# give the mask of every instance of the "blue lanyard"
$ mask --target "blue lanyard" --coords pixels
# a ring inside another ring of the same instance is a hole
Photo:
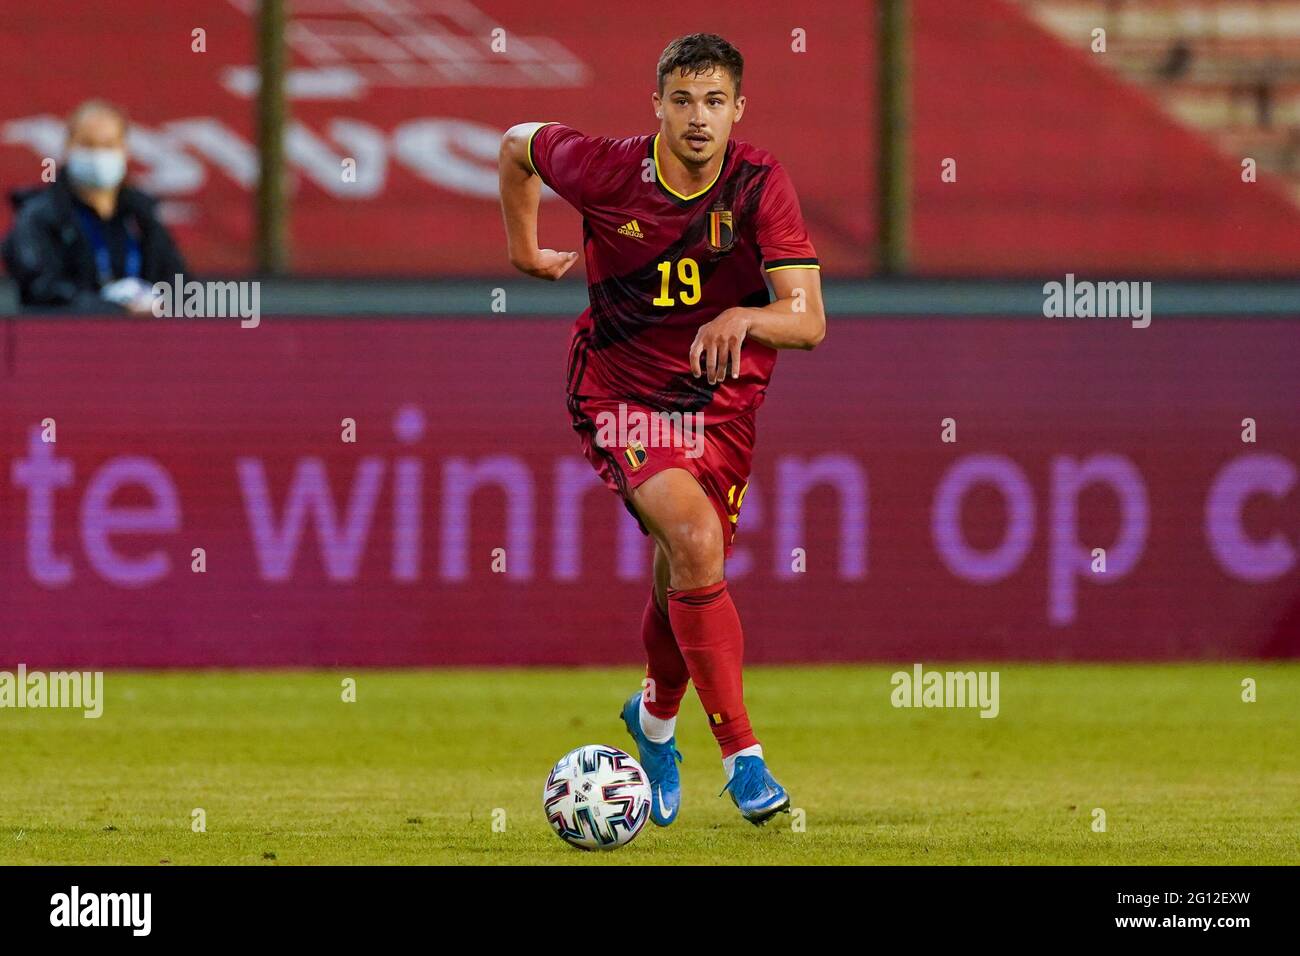
[[[78,204],[76,208],[87,238],[91,244],[101,285],[107,285],[113,281],[113,273],[110,253],[103,232],[101,220],[94,211]],[[127,246],[123,278],[139,278],[141,274],[141,255],[140,244],[129,222],[126,226]]]

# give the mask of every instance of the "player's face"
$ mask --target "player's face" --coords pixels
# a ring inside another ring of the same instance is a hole
[[[672,74],[665,79],[663,94],[656,93],[653,98],[657,116],[661,119],[661,140],[685,165],[704,166],[721,150],[725,148],[733,124],[740,120],[744,108],[745,98],[736,96],[732,79],[726,69],[716,68],[711,73],[696,75]]]

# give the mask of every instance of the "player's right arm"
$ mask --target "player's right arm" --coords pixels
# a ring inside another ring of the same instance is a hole
[[[577,260],[577,253],[538,248],[537,225],[542,183],[530,156],[530,141],[541,123],[524,123],[512,127],[503,136],[499,156],[499,173],[500,195],[511,263],[522,272],[535,277],[554,281],[562,276]]]

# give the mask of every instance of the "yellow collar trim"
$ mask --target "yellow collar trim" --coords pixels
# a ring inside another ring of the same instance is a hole
[[[716,183],[726,162],[725,145],[724,146],[724,157],[713,179],[706,187],[691,195],[683,195],[669,186],[662,175],[658,155],[659,132],[654,135],[653,154],[656,178],[660,185],[675,197],[684,200],[692,200],[708,192]]]

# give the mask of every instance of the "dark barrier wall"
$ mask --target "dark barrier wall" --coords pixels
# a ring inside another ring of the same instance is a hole
[[[289,84],[292,120],[287,139],[293,269],[309,275],[510,275],[501,226],[496,165],[501,133],[517,121],[562,121],[593,135],[630,136],[654,131],[655,64],[667,41],[682,33],[710,29],[731,38],[746,56],[746,112],[733,134],[771,151],[790,172],[827,277],[862,277],[877,269],[877,71],[875,4],[798,0],[702,5],[679,0],[637,5],[634,17],[610,15],[589,0],[380,3],[376,0],[317,0],[293,5]],[[1163,111],[1150,92],[1127,85],[1088,46],[1088,31],[1056,37],[1006,0],[914,0],[911,269],[922,275],[1051,275],[1096,273],[1120,281],[1154,275],[1300,275],[1300,205],[1263,159],[1259,182],[1243,183],[1240,150],[1225,152]],[[39,185],[46,160],[61,156],[65,115],[83,97],[102,95],[124,103],[135,119],[133,176],[159,197],[195,272],[243,272],[251,269],[256,162],[253,0],[62,0],[5,0],[0,31],[0,184]],[[543,204],[542,243],[557,248],[579,248],[580,220],[549,192]],[[9,204],[0,201],[0,232],[9,229]]]
[[[525,664],[635,661],[640,651],[635,627],[648,589],[650,547],[580,457],[561,394],[568,320],[265,320],[255,330],[224,321],[17,321],[5,343],[0,398],[0,665]],[[738,546],[730,567],[753,661],[970,658],[1181,659],[1300,655],[1300,424],[1296,415],[1300,338],[1291,322],[1156,319],[1144,330],[1120,320],[836,320],[818,352],[784,354],[759,419],[755,477],[740,514]],[[342,441],[342,420],[356,421],[356,443]]]

